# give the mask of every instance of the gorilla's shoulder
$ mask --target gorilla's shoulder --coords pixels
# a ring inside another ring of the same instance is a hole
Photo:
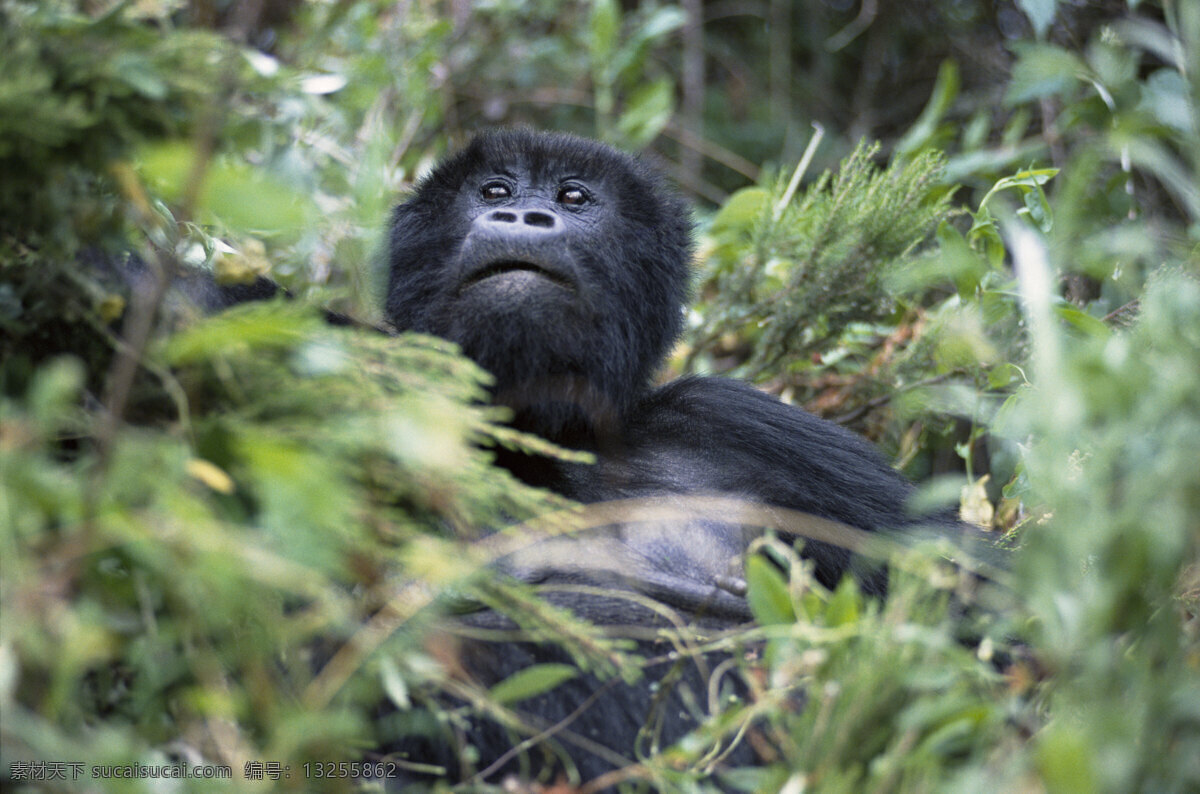
[[[675,457],[693,461],[690,470],[705,472],[700,485],[711,491],[734,493],[786,507],[810,512],[866,529],[900,526],[911,521],[903,507],[913,487],[897,473],[870,442],[842,427],[734,379],[714,377],[689,377],[672,382],[650,392],[630,415],[625,438],[635,455],[652,445],[656,450],[671,449]]]
[[[820,418],[740,380],[720,377],[691,376],[676,380],[651,391],[642,401],[636,414],[638,425],[645,429],[668,431],[674,426],[681,432],[694,432],[700,426],[708,426],[725,434],[726,440],[732,436],[748,440],[757,437],[773,440],[768,446],[786,444],[788,439],[797,435],[827,441],[837,441],[861,454],[873,456],[878,454],[868,441],[834,423]]]

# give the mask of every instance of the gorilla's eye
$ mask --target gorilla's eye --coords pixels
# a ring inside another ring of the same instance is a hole
[[[501,182],[488,182],[481,187],[481,194],[485,200],[493,201],[511,197],[511,190],[507,185]]]
[[[587,193],[581,188],[576,186],[565,186],[559,190],[557,197],[558,203],[574,206],[583,205],[588,201],[589,197]]]

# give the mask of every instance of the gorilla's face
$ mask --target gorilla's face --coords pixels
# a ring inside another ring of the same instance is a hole
[[[690,218],[684,206],[637,160],[601,144],[569,136],[514,130],[483,134],[432,173],[393,215],[387,312],[398,329],[428,332],[453,341],[497,378],[495,400],[516,410],[518,425],[550,437],[620,417],[642,390],[679,331],[690,253]]]

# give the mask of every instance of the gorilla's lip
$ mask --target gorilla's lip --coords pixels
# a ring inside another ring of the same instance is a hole
[[[563,274],[538,263],[522,260],[504,259],[483,264],[469,272],[460,285],[459,289],[460,293],[472,287],[493,277],[519,272],[528,272],[545,279],[566,289],[574,291],[576,287],[575,283]]]

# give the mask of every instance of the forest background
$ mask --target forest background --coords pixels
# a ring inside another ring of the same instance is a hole
[[[0,781],[34,790],[76,788],[41,778],[64,764],[155,764],[179,758],[231,766],[230,790],[307,786],[279,768],[353,759],[390,738],[455,722],[426,697],[449,680],[425,642],[437,610],[472,593],[495,596],[477,540],[480,530],[565,506],[490,467],[489,445],[538,446],[479,403],[487,377],[442,342],[327,326],[314,306],[380,319],[381,241],[389,209],[434,161],[484,126],[524,124],[599,137],[649,158],[696,201],[698,226],[696,301],[666,377],[695,372],[737,376],[868,436],[922,487],[925,503],[948,503],[1014,551],[983,590],[936,549],[916,548],[892,559],[895,585],[886,605],[862,600],[850,585],[827,593],[796,563],[786,580],[770,565],[750,572],[756,626],[722,642],[767,649],[737,671],[758,684],[756,701],[722,706],[692,738],[630,758],[624,785],[695,791],[710,785],[707,754],[755,719],[779,750],[762,768],[730,771],[721,782],[747,791],[1194,791],[1200,788],[1200,228],[1200,0],[857,3],[843,0],[713,2],[296,0],[0,0]],[[107,263],[132,249],[159,275],[197,267],[230,284],[268,273],[299,298],[197,319],[156,287],[128,293]],[[527,621],[552,636],[576,638],[579,666],[636,676],[639,662],[566,616],[547,613],[513,590]],[[474,706],[508,714],[572,672],[540,669],[472,694]],[[145,790],[139,781],[105,781],[104,790]]]

